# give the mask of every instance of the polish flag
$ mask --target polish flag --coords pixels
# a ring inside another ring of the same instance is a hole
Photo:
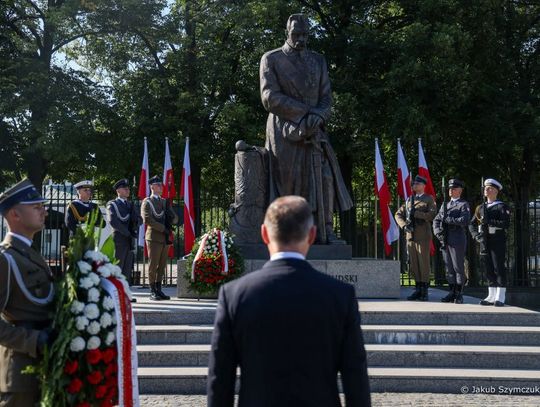
[[[425,189],[425,193],[432,196],[435,200],[436,196],[435,191],[433,185],[428,168],[428,166],[424,154],[421,141],[421,137],[418,140],[418,175],[422,176],[422,177],[426,178],[427,182]]]
[[[392,249],[391,244],[399,238],[399,230],[391,211],[389,205],[391,201],[391,197],[385,175],[381,157],[378,143],[378,139],[375,139],[375,191],[379,199],[381,222],[384,239],[385,252],[387,256],[391,254]]]
[[[401,198],[405,201],[412,195],[411,182],[410,175],[402,148],[400,143],[400,139],[398,137],[397,144],[397,149],[398,147],[397,156],[398,180],[398,193]]]
[[[142,166],[139,183],[138,196],[139,199],[142,203],[142,200],[150,195],[150,190],[148,182],[149,178],[148,150],[147,145],[147,139],[148,138],[144,137],[144,150],[143,157]],[[145,247],[145,225],[141,224],[139,228],[138,239],[138,246]]]
[[[180,194],[184,201],[184,251],[186,255],[190,253],[195,241],[195,218],[193,197],[189,151],[189,137],[187,137],[186,142],[183,165],[182,182]]]
[[[169,146],[168,139],[166,136],[165,141],[165,157],[163,171],[163,185],[162,198],[167,199],[172,207],[173,204],[173,200],[176,196],[176,191],[175,187],[173,171],[172,167]],[[170,245],[168,251],[168,257],[173,259],[174,255],[174,245]],[[174,242],[174,236],[172,230],[170,232],[169,241]]]
[[[427,181],[425,189],[425,193],[432,196],[435,201],[436,198],[435,189],[434,189],[425,157],[421,141],[421,137],[418,140],[418,174],[426,179]],[[432,257],[435,253],[435,247],[432,239],[430,243],[430,254]]]

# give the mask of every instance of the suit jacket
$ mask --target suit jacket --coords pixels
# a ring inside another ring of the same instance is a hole
[[[445,232],[446,234],[446,240],[448,245],[465,245],[467,241],[466,230],[470,221],[471,214],[469,205],[467,201],[459,197],[455,202],[449,201],[446,204],[446,218],[444,218],[444,208],[442,204],[440,209],[433,222],[433,231],[438,240],[443,243]]]
[[[49,268],[40,254],[17,238],[8,234],[2,243],[2,248],[5,253],[0,252],[0,310],[2,318],[0,320],[0,392],[21,392],[37,389],[38,383],[35,376],[19,373],[27,366],[36,363],[37,349],[37,340],[40,330],[49,325],[53,306],[52,299],[53,292],[52,276]],[[19,270],[18,276],[12,265],[8,263],[8,255],[14,260]]]
[[[124,203],[121,199],[118,198],[107,202],[107,210],[110,224],[113,230],[113,234],[115,238],[122,237],[129,239],[137,237],[138,227],[142,221],[142,220],[134,204],[128,200]]]
[[[370,396],[366,357],[360,325],[360,317],[353,287],[315,270],[306,261],[294,259],[284,259],[269,262],[261,269],[223,286],[220,291],[212,341],[208,378],[208,403],[210,407],[233,406],[237,366],[241,368],[239,403],[240,407],[289,406],[340,406],[337,383],[338,371],[341,375],[347,406],[370,406]]]
[[[421,197],[415,196],[414,227],[414,237],[413,241],[418,242],[429,241],[432,237],[432,232],[431,223],[436,215],[437,209],[434,199],[429,195],[424,193]],[[404,203],[398,210],[395,215],[395,220],[401,228],[405,227],[407,223],[407,217]],[[406,203],[408,209],[410,210],[411,206],[411,201],[409,197]],[[407,239],[411,241],[411,235],[407,232]]]
[[[147,197],[143,201],[141,208],[141,214],[144,224],[147,225],[145,236],[145,239],[148,241],[165,244],[167,236],[171,230],[167,230],[167,223],[170,225],[178,223],[178,217],[166,200],[162,198]]]

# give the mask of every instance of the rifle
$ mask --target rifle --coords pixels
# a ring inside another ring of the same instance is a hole
[[[411,195],[410,200],[410,208],[408,208],[407,203],[405,203],[406,215],[406,230],[410,230],[410,238],[407,240],[414,240],[415,219],[414,215],[415,211],[415,198],[414,191]]]
[[[446,247],[447,243],[447,227],[445,223],[445,220],[447,216],[447,195],[445,179],[446,178],[442,177],[442,185],[443,203],[442,201],[443,209],[443,218],[441,223],[441,227],[443,232],[443,239],[441,243],[441,248],[443,249]]]
[[[487,252],[487,239],[489,231],[488,228],[488,203],[487,198],[484,194],[484,179],[482,176],[481,183],[481,188],[483,200],[482,209],[482,215],[480,219],[479,232],[481,235],[481,241],[480,243],[481,247],[481,251]]]

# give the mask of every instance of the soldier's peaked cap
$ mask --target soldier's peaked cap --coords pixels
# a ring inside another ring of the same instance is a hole
[[[154,177],[150,178],[148,182],[150,185],[155,184],[162,184],[162,178],[158,176],[152,176]]]
[[[425,185],[427,184],[427,179],[419,175],[416,175],[413,181],[413,185],[415,183],[421,183]]]
[[[0,213],[4,213],[17,204],[27,204],[42,203],[48,201],[41,196],[41,195],[32,183],[28,179],[24,179],[6,190],[0,195]]]
[[[484,186],[491,186],[497,188],[499,191],[503,189],[503,187],[501,183],[496,180],[492,178],[489,178],[484,181]]]
[[[452,179],[450,179],[449,182],[448,187],[451,188],[464,188],[464,182],[458,179],[454,178]]]
[[[93,187],[94,185],[93,181],[91,180],[84,180],[74,184],[74,186],[77,190],[83,188],[89,187]]]
[[[114,190],[116,190],[120,188],[124,188],[129,187],[129,183],[128,179],[120,179],[122,180],[118,180],[113,186]]]

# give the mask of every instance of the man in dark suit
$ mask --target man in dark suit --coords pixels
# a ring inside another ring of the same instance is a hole
[[[73,185],[77,191],[78,198],[69,203],[65,212],[65,225],[69,233],[69,238],[72,238],[75,234],[78,226],[82,225],[88,222],[89,215],[97,209],[97,216],[96,227],[100,227],[102,219],[102,216],[98,206],[96,203],[91,202],[92,196],[93,181],[89,180],[84,180]]]
[[[142,220],[134,204],[128,200],[130,194],[129,181],[126,179],[121,179],[115,183],[113,187],[117,194],[117,198],[107,203],[107,210],[109,218],[109,222],[113,230],[113,236],[115,247],[115,255],[118,260],[123,273],[130,285],[132,284],[132,274],[134,258],[133,253],[134,245],[134,241],[137,237],[138,227]]]
[[[223,286],[220,291],[210,356],[207,390],[209,407],[233,406],[237,366],[241,368],[239,406],[322,406],[340,406],[337,382],[340,372],[347,406],[371,406],[365,349],[360,326],[360,317],[353,287],[315,270],[304,258],[317,235],[310,207],[305,199],[297,196],[286,196],[277,199],[268,208],[261,230],[262,237],[272,258],[261,269]]]

